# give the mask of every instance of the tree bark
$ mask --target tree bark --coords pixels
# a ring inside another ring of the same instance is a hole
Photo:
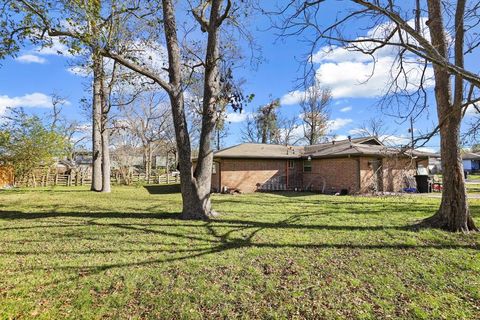
[[[440,127],[441,157],[443,173],[443,190],[440,208],[435,215],[420,222],[422,226],[439,228],[454,232],[458,231],[467,232],[477,230],[469,210],[465,185],[463,167],[460,151],[460,128],[462,117],[461,105],[463,100],[463,79],[459,76],[455,77],[455,94],[453,99],[449,72],[439,65],[433,64],[435,83],[435,96],[437,104],[437,111],[439,122],[444,124]],[[443,57],[448,58],[447,41],[443,20],[440,0],[428,0],[428,7],[429,19],[428,24],[433,45]],[[464,39],[463,28],[463,20],[465,4],[465,0],[459,0],[457,4],[455,46],[455,64],[463,68],[463,43]]]
[[[102,189],[101,191],[105,193],[111,193],[111,165],[109,147],[109,139],[110,133],[108,128],[106,119],[103,121],[102,136]],[[107,118],[105,114],[104,117]]]
[[[102,190],[102,131],[102,105],[103,101],[102,94],[103,70],[102,56],[98,54],[97,50],[93,49],[93,95],[92,118],[92,177],[91,190],[98,192]]]
[[[163,5],[164,27],[168,54],[169,66],[169,81],[170,85],[169,96],[171,104],[177,146],[179,157],[179,168],[181,175],[180,183],[181,187],[183,204],[182,214],[182,218],[187,219],[208,219],[211,215],[210,194],[211,166],[208,174],[205,164],[212,157],[211,152],[203,152],[201,157],[199,156],[197,164],[198,173],[195,177],[192,172],[191,146],[189,137],[184,105],[184,98],[181,80],[181,56],[176,29],[176,23],[174,5],[172,0],[162,0]],[[210,147],[204,143],[202,146],[203,150]],[[207,130],[203,136],[210,137]],[[201,179],[206,176],[206,180]]]
[[[110,131],[108,125],[108,116],[110,109],[110,89],[106,83],[104,66],[102,62],[102,118],[101,127],[102,149],[102,193],[111,193],[111,163],[109,146],[110,136]]]
[[[211,210],[210,196],[211,190],[211,181],[213,161],[213,151],[211,145],[211,136],[216,124],[216,108],[219,102],[218,100],[220,87],[220,78],[218,64],[219,58],[219,33],[220,29],[218,23],[222,0],[213,0],[211,4],[210,18],[208,25],[208,37],[205,64],[204,87],[202,115],[202,127],[200,136],[199,153],[194,175],[196,182],[197,194],[203,208],[209,215],[213,214]]]

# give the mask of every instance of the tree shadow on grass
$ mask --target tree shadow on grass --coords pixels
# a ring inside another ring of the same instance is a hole
[[[121,218],[130,219],[158,219],[162,220],[165,219],[180,220],[181,216],[181,212],[166,212],[160,213],[138,212],[62,212],[36,212],[32,213],[19,211],[6,211],[0,210],[0,219],[7,220],[21,220],[38,219],[58,217],[85,218],[91,218],[100,219],[104,218],[109,219],[123,219]]]
[[[167,253],[160,258],[156,257],[138,261],[114,263],[109,263],[97,265],[78,266],[66,265],[52,267],[56,270],[81,270],[83,275],[97,274],[115,268],[126,268],[162,264],[198,258],[204,256],[232,250],[255,248],[274,249],[280,249],[327,250],[331,249],[348,250],[365,250],[369,251],[382,250],[424,250],[428,249],[443,250],[451,250],[462,249],[480,251],[480,245],[454,244],[423,244],[419,245],[403,243],[385,243],[373,244],[351,243],[278,243],[254,241],[255,235],[265,229],[271,228],[268,224],[254,226],[250,224],[236,226],[224,233],[215,230],[218,226],[213,221],[204,223],[203,227],[208,230],[208,235],[212,238],[206,238],[188,234],[147,228],[138,228],[134,225],[120,224],[105,224],[92,221],[89,223],[101,227],[110,227],[158,234],[162,236],[177,237],[191,242],[188,244],[184,244],[185,248],[180,245],[174,250],[160,250],[159,254]],[[93,250],[89,252],[71,252],[75,254],[102,254],[110,252]],[[249,233],[240,238],[231,236],[235,232]],[[29,270],[41,270],[50,269],[36,266]],[[140,252],[155,253],[147,249],[134,252]],[[2,254],[23,254],[16,252],[2,252]],[[201,242],[196,245],[190,241]],[[167,256],[168,253],[180,255]]]
[[[92,212],[84,213],[66,212],[25,213],[17,211],[0,211],[0,218],[14,220],[55,217],[80,217],[86,220],[80,224],[76,219],[70,224],[60,220],[60,224],[52,224],[24,227],[29,228],[86,228],[90,230],[94,227],[104,231],[118,230],[119,234],[131,233],[150,234],[158,237],[148,236],[149,241],[158,239],[166,243],[154,243],[163,247],[157,249],[143,248],[139,242],[139,249],[105,249],[105,248],[86,250],[82,247],[75,249],[67,247],[54,251],[21,251],[22,247],[15,251],[2,250],[0,254],[5,255],[81,254],[92,255],[144,253],[152,256],[145,258],[115,261],[84,265],[73,265],[67,260],[57,265],[35,265],[21,270],[53,270],[74,272],[68,280],[74,280],[82,277],[101,273],[111,269],[158,265],[194,259],[227,251],[256,248],[279,250],[299,249],[304,250],[360,250],[364,251],[387,250],[448,250],[461,249],[479,251],[479,244],[462,244],[456,243],[448,244],[422,243],[418,244],[402,243],[369,243],[363,240],[330,242],[276,242],[264,237],[255,237],[263,231],[267,231],[280,233],[287,230],[301,230],[365,232],[364,239],[370,238],[368,232],[386,232],[391,229],[410,231],[410,226],[380,226],[308,224],[301,223],[305,215],[297,214],[277,222],[266,222],[244,219],[215,219],[207,222],[179,220],[179,213],[164,213],[160,214],[144,213]],[[99,219],[106,218],[127,218],[138,219],[163,219],[157,223],[151,221],[111,222]],[[0,233],[17,228],[16,226],[0,228]],[[171,243],[166,249],[167,241],[177,242],[177,244]]]
[[[167,185],[147,185],[143,187],[150,193],[148,194],[173,194],[180,193],[181,191],[180,184],[171,184]]]

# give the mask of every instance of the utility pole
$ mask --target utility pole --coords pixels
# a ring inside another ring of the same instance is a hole
[[[410,117],[410,129],[408,130],[411,135],[411,148],[413,152],[414,146],[414,134],[413,121],[413,117]]]

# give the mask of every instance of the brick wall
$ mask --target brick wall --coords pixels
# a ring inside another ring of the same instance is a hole
[[[379,159],[371,157],[362,157],[360,160],[360,185],[361,183],[360,193],[367,193],[375,190],[375,183],[378,191],[393,192],[400,192],[405,186],[405,178],[408,176],[415,176],[418,164],[422,164],[426,167],[428,164],[428,159],[423,159],[419,161],[413,160],[409,158],[400,158],[394,157],[381,159],[379,163],[382,165],[382,169],[378,171],[379,176],[374,176],[375,162]]]
[[[366,193],[374,191],[374,184],[377,183],[377,190],[395,192],[401,191],[404,187],[404,179],[406,175],[413,176],[418,164],[428,165],[428,159],[412,163],[409,158],[391,158],[360,157],[356,158],[311,159],[312,172],[303,172],[303,160],[294,160],[294,168],[289,170],[287,186],[286,168],[288,160],[264,159],[215,159],[216,173],[212,175],[212,189],[219,192],[222,187],[235,188],[244,193],[256,192],[260,185],[268,189],[268,186],[282,185],[291,190],[295,188],[321,192],[325,183],[325,193],[339,192],[343,189],[347,189],[351,193]],[[382,167],[377,173],[381,176],[376,180],[374,176],[375,160]]]
[[[301,175],[296,174],[302,162],[295,160],[293,169],[289,169],[288,182],[287,187],[287,160],[279,159],[222,159],[216,160],[219,164],[220,169],[216,173],[212,175],[212,189],[217,190],[225,186],[229,188],[235,188],[244,193],[256,192],[259,187],[263,186],[266,188],[279,186],[284,188],[293,189],[297,184],[301,186],[301,181],[297,182]]]
[[[317,191],[321,192],[323,188],[323,184],[325,183],[325,193],[339,192],[343,189],[347,189],[351,193],[357,192],[359,188],[358,183],[358,160],[355,158],[338,158],[336,159],[312,159],[312,172],[303,172],[303,181],[304,189],[309,190]]]
[[[377,158],[369,157],[359,157],[360,173],[360,185],[359,192],[364,193],[373,192],[374,188],[376,182],[374,177],[374,173],[373,162],[378,160]]]

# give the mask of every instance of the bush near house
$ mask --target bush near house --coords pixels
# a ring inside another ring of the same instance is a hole
[[[401,318],[440,319],[478,319],[480,307],[480,235],[442,232],[438,230],[414,231],[408,227],[417,220],[428,216],[437,209],[439,200],[415,197],[339,197],[297,193],[231,195],[214,195],[213,207],[222,214],[211,222],[178,220],[182,202],[176,186],[150,186],[146,188],[115,187],[112,194],[89,194],[86,187],[22,189],[0,192],[0,318],[88,319],[97,318],[151,319],[280,318],[372,319]],[[480,200],[470,200],[475,221],[480,224]]]

